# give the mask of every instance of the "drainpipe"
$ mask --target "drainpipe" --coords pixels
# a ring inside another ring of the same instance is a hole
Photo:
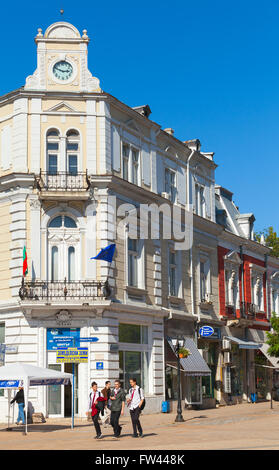
[[[191,299],[192,315],[196,316],[197,318],[196,322],[195,335],[195,342],[197,345],[197,337],[198,325],[200,322],[200,313],[196,314],[195,311],[194,287],[194,279],[193,258],[192,245],[189,252],[190,254],[190,271],[191,293]],[[190,161],[195,152],[195,149],[193,149],[187,161],[187,204],[188,210],[190,213]]]

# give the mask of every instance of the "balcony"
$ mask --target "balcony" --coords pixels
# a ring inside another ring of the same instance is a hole
[[[98,300],[105,300],[109,299],[112,293],[112,289],[109,285],[108,281],[103,282],[95,281],[56,281],[52,282],[48,281],[25,281],[23,277],[21,288],[19,290],[19,296],[22,301],[52,303],[71,303],[80,302],[88,304]]]
[[[40,196],[44,198],[61,197],[65,197],[66,194],[70,195],[71,199],[76,198],[80,199],[82,197],[88,198],[88,191],[90,186],[90,182],[88,177],[87,172],[79,172],[75,173],[65,172],[52,173],[41,171],[40,175],[36,176],[36,187],[40,192]]]
[[[241,302],[241,317],[250,320],[256,320],[254,321],[261,320],[266,320],[267,322],[266,312],[260,311],[258,306],[252,303],[246,302]]]

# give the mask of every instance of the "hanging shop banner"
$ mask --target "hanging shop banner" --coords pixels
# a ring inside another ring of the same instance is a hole
[[[57,349],[56,362],[57,363],[83,363],[88,362],[88,348],[68,348],[66,349]]]

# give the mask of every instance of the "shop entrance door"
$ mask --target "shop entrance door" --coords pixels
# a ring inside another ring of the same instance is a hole
[[[67,385],[55,385],[47,387],[48,417],[71,417],[72,407],[72,388],[71,384]],[[49,364],[48,368],[67,373],[72,373],[72,364],[68,363],[62,363],[60,364]],[[78,364],[74,364],[74,371],[75,393],[75,415],[79,414],[78,413]]]

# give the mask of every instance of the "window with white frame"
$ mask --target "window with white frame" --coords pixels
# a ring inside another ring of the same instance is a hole
[[[52,129],[48,131],[47,136],[47,141],[46,145],[47,151],[47,169],[48,173],[52,175],[56,175],[58,171],[58,164],[59,152],[60,152],[59,148],[59,144],[60,140],[59,133],[56,129]]]
[[[238,266],[231,266],[227,265],[226,267],[225,265],[225,292],[226,306],[230,306],[235,308],[235,309],[239,308],[239,277]]]
[[[79,154],[80,150],[80,138],[79,133],[75,130],[71,130],[67,132],[66,147],[66,163],[67,173],[68,173],[72,175],[77,175],[78,171]]]
[[[176,198],[176,172],[168,168],[166,168],[165,171],[165,191],[168,195],[169,193],[170,200],[171,202],[175,202]]]
[[[275,316],[279,316],[279,273],[277,270],[271,277],[270,279],[271,283],[271,306],[272,312],[273,312],[277,315]]]
[[[139,240],[135,239],[128,238],[128,285],[134,287],[138,287],[139,275],[138,277],[139,271],[139,260],[138,245],[138,241]]]
[[[201,185],[196,183],[195,186],[195,213],[200,216],[203,217],[205,217],[205,188]]]
[[[122,175],[123,179],[132,183],[139,186],[140,184],[140,154],[139,150],[132,146],[126,143],[122,143]]]
[[[210,301],[211,291],[210,269],[210,260],[209,256],[205,253],[200,253],[200,262],[199,266],[200,276],[200,301],[202,302],[206,302]]]
[[[169,294],[172,296],[177,296],[178,292],[177,291],[177,272],[176,257],[176,253],[173,248],[170,247],[169,250]]]
[[[122,168],[123,173],[122,175],[124,180],[129,181],[129,145],[125,144],[123,144],[122,147]]]
[[[257,309],[257,310],[262,311],[264,310],[263,286],[263,274],[261,273],[253,273],[251,280],[252,298],[252,302]]]
[[[66,215],[58,215],[51,220],[48,226],[48,244],[49,262],[48,277],[51,282],[67,279],[69,281],[74,281],[79,279],[78,270],[77,259],[79,259],[79,245],[80,237],[79,230],[75,221],[73,218]]]

